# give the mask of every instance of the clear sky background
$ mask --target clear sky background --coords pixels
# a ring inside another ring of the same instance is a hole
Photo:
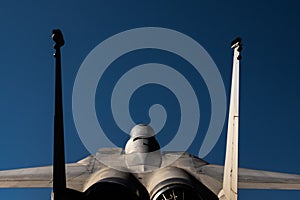
[[[300,12],[300,3],[296,1],[185,1],[98,1],[13,1],[2,1],[0,5],[0,39],[1,43],[0,70],[0,123],[1,127],[0,152],[0,170],[48,165],[52,164],[54,89],[54,73],[53,42],[51,38],[51,30],[58,27],[63,31],[66,43],[62,49],[64,110],[65,111],[66,155],[67,162],[74,162],[88,155],[77,134],[72,115],[72,90],[77,71],[84,59],[93,48],[108,37],[132,28],[153,26],[174,29],[191,37],[202,45],[209,53],[218,67],[223,79],[228,96],[230,86],[232,62],[232,51],[229,43],[237,36],[242,36],[244,45],[241,72],[240,135],[240,167],[300,174],[300,132],[299,123],[300,107],[299,80]],[[248,190],[239,190],[239,200],[279,199],[300,199],[300,191]],[[0,189],[0,199],[50,199],[51,189]],[[219,140],[213,151],[204,159],[211,163],[223,164],[224,160],[226,131],[226,125]],[[199,150],[199,143],[195,142],[189,149],[190,153],[197,155]],[[155,53],[162,62],[165,57]],[[137,60],[143,62],[143,56]],[[201,117],[205,118],[205,112]]]

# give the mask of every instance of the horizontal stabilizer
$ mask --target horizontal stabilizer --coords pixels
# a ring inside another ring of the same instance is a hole
[[[238,181],[238,188],[243,189],[265,189],[288,190],[300,190],[300,175],[274,172],[258,170],[247,169],[243,168],[239,168]],[[211,177],[217,181],[221,183],[223,182],[223,177],[224,167],[222,166],[209,164],[201,168],[202,173],[207,175]]]
[[[0,171],[0,188],[51,188],[53,183],[52,174],[52,166],[47,166],[43,167],[39,167],[8,170]],[[86,166],[75,163],[66,165],[67,173],[67,184],[69,188],[76,189],[81,189],[83,186],[85,180],[84,176],[89,175],[89,172],[86,167]],[[70,181],[75,180],[77,181]]]

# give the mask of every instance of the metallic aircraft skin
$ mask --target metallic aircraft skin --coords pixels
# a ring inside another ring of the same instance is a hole
[[[89,187],[98,182],[115,174],[116,169],[127,168],[125,160],[126,155],[123,152],[123,148],[101,148],[95,155],[91,155],[75,163],[66,164],[66,179],[67,187],[82,192],[86,191]],[[181,157],[169,166],[163,168],[159,168],[150,172],[133,173],[132,175],[147,188],[151,189],[150,183],[153,176],[157,178],[160,170],[172,169],[177,169],[182,170],[190,175],[204,185],[217,196],[222,188],[223,180],[224,166],[218,165],[210,164],[203,160],[186,152],[162,152],[161,155],[162,159],[162,163],[167,162],[174,157]],[[300,190],[300,175],[289,174],[239,168],[238,188],[251,189],[277,189]],[[0,171],[0,188],[51,188],[53,183],[52,172],[52,166],[47,166],[41,167],[19,169]],[[105,160],[105,163],[109,163],[109,168],[98,160]],[[176,177],[168,177],[171,179]]]
[[[225,166],[211,164],[187,152],[165,152],[161,151],[159,143],[156,139],[154,131],[149,125],[139,124],[133,127],[130,133],[130,137],[124,149],[120,148],[100,148],[96,154],[87,157],[75,163],[64,164],[64,153],[63,142],[56,142],[54,149],[56,153],[54,159],[54,166],[48,166],[0,171],[0,188],[53,188],[53,200],[81,199],[85,200],[96,199],[100,196],[110,195],[110,199],[162,200],[182,200],[186,199],[205,200],[236,200],[238,188],[253,189],[277,189],[300,190],[300,175],[280,173],[238,168],[238,136],[239,100],[239,70],[241,42],[239,38],[231,43],[234,51],[233,68],[227,139]],[[56,69],[58,73],[56,80],[56,95],[55,114],[58,118],[55,125],[56,137],[55,141],[63,139],[62,103],[60,65],[60,47],[64,44],[62,35],[60,31],[55,29],[53,39],[56,43]]]

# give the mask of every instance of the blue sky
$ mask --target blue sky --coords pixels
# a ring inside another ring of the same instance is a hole
[[[74,162],[85,157],[88,153],[77,134],[72,115],[72,91],[77,72],[84,59],[95,46],[109,37],[125,30],[141,27],[164,27],[184,33],[200,43],[208,52],[218,67],[224,81],[227,95],[230,87],[232,56],[230,41],[240,35],[243,39],[244,47],[241,67],[240,136],[240,167],[300,174],[299,143],[300,139],[299,116],[300,112],[299,77],[299,57],[298,52],[300,29],[299,3],[295,1],[231,1],[226,2],[208,1],[108,1],[71,1],[67,2],[53,1],[17,1],[1,2],[0,11],[1,41],[0,78],[0,117],[1,123],[0,158],[0,170],[47,165],[52,164],[52,149],[54,74],[53,42],[51,38],[51,29],[60,28],[64,33],[66,44],[62,49],[63,63],[63,87],[65,119],[66,156],[67,162]],[[240,190],[239,199],[282,199],[288,197],[292,199],[300,199],[300,191]],[[0,197],[8,199],[50,199],[51,189],[0,189]],[[226,125],[217,145],[205,159],[210,163],[223,164],[224,160],[226,129]],[[144,62],[146,53],[139,58],[133,57],[124,58],[125,63]],[[189,149],[192,154],[198,154],[200,144],[195,141]],[[170,56],[159,52],[152,52],[154,56],[158,56],[157,62],[165,62],[163,58]],[[102,96],[95,96],[100,101]],[[203,118],[210,115],[203,113]]]

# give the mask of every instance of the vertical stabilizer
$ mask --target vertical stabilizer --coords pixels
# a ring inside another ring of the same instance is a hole
[[[231,47],[234,51],[233,62],[232,77],[231,90],[229,111],[227,136],[226,153],[224,170],[223,183],[223,187],[218,196],[222,200],[237,200],[237,196],[238,196],[237,192],[238,172],[238,135],[239,113],[239,65],[241,57],[240,52],[242,48],[241,45],[241,39],[237,38],[232,42]]]
[[[55,51],[54,58],[55,56],[55,102],[54,125],[54,141],[53,164],[53,185],[52,200],[83,200],[83,193],[69,188],[67,188],[66,175],[65,160],[64,137],[63,109],[62,86],[62,80],[61,57],[61,53],[60,49],[64,44],[64,39],[62,33],[59,29],[54,29],[52,37],[55,43],[54,47]]]
[[[52,37],[55,43],[54,47],[56,51],[54,55],[56,60],[55,79],[55,103],[54,126],[54,147],[53,170],[53,188],[54,200],[59,200],[63,199],[62,197],[66,191],[66,180],[65,165],[64,142],[64,136],[63,115],[62,92],[61,61],[61,57],[60,48],[64,45],[64,41],[63,36],[60,30],[56,29],[57,30],[53,30],[53,34]]]

